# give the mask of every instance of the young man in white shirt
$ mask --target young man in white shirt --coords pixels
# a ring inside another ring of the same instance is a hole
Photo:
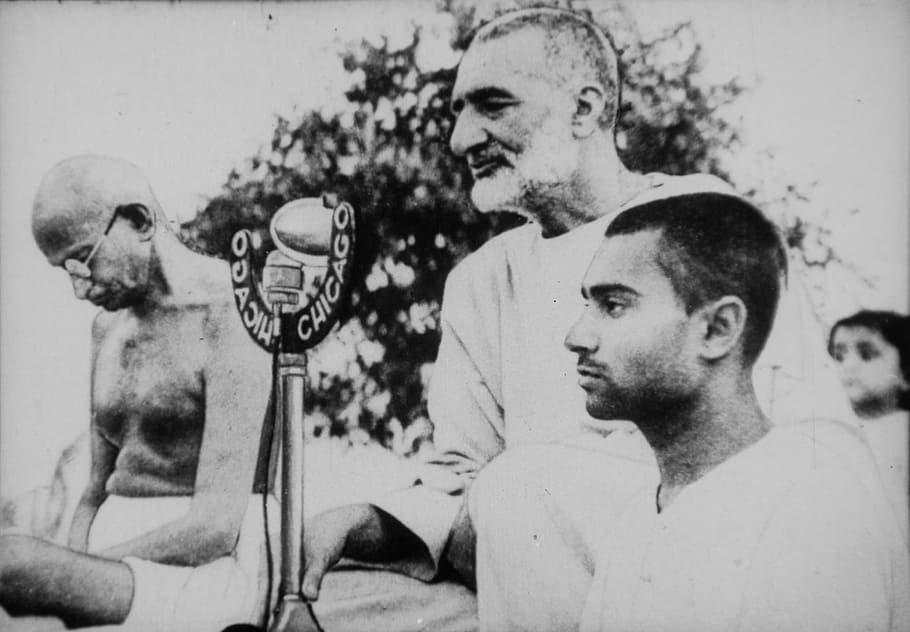
[[[787,259],[775,228],[758,210],[737,197],[719,194],[692,194],[654,201],[626,210],[613,220],[581,286],[587,305],[565,339],[567,347],[577,354],[577,373],[589,413],[598,419],[632,418],[655,454],[659,475],[631,495],[614,523],[602,526],[602,543],[581,629],[585,630],[906,630],[907,552],[887,503],[870,450],[855,428],[827,420],[774,425],[761,409],[752,378],[752,368],[771,331]],[[471,497],[479,527],[478,547],[493,524],[484,523],[485,507],[499,497],[479,482]]]

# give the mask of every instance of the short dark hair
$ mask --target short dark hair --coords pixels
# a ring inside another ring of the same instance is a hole
[[[567,77],[560,64],[571,63],[574,70],[581,70],[584,76],[596,82],[603,88],[607,108],[598,120],[602,128],[609,129],[615,124],[620,96],[620,68],[617,51],[608,33],[579,13],[566,9],[542,6],[505,12],[479,27],[473,34],[469,44],[494,40],[527,28],[536,28],[544,35],[545,53],[548,61],[553,62],[547,66],[556,69],[552,74],[559,82]]]
[[[897,349],[899,356],[899,366],[905,380],[910,381],[910,316],[902,315],[892,311],[861,310],[852,315],[838,320],[831,328],[828,340],[828,353],[833,356],[833,349],[834,337],[838,328],[852,328],[859,327],[868,329],[879,333],[886,341]],[[905,410],[910,410],[910,388],[900,395],[899,406]]]
[[[733,195],[717,193],[694,193],[660,199],[627,209],[619,214],[607,228],[606,237],[652,230],[660,232],[657,264],[667,277],[688,313],[709,302],[727,295],[738,296],[746,306],[747,314],[743,337],[743,358],[746,365],[752,365],[766,343],[772,327],[781,290],[781,283],[787,272],[787,255],[776,227],[760,210],[744,200]]]

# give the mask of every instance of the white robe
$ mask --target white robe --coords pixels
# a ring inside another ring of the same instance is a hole
[[[508,448],[563,440],[588,427],[604,431],[629,426],[628,422],[605,422],[592,419],[585,410],[585,392],[577,385],[576,356],[564,347],[563,340],[584,306],[580,291],[583,276],[616,211],[562,235],[544,239],[537,224],[522,225],[491,240],[456,266],[447,279],[441,319],[442,339],[429,388],[428,403],[437,453],[419,477],[423,484],[375,499],[373,503],[397,518],[423,540],[431,557],[416,557],[400,565],[400,569],[425,580],[433,577],[466,489],[483,465]],[[774,419],[791,420],[810,416],[849,420],[855,419],[825,348],[825,335],[812,313],[798,275],[791,273],[768,344],[754,370],[757,391],[765,412]],[[671,195],[708,191],[733,193],[728,184],[710,175],[672,176],[652,174],[649,188],[627,202],[624,207]]]
[[[640,632],[691,632],[841,630],[895,631],[908,629],[908,553],[890,511],[871,454],[859,433],[841,424],[809,422],[776,427],[765,437],[683,489],[665,510],[657,512],[656,487],[645,485],[614,524],[606,526],[581,629],[586,632],[632,630]]]
[[[908,478],[908,461],[910,461],[910,415],[905,411],[897,411],[876,419],[862,419],[859,424],[868,441],[879,468],[885,488],[905,537],[908,538],[908,513],[910,482]]]

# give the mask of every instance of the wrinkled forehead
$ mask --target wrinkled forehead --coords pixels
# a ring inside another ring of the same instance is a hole
[[[529,28],[503,35],[490,40],[476,41],[469,46],[459,65],[454,90],[455,94],[463,94],[482,87],[497,87],[516,88],[530,80],[545,81],[551,84],[553,77],[547,59],[544,34],[537,28]]]

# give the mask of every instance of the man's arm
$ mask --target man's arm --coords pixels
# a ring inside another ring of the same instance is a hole
[[[205,337],[208,356],[204,368],[206,418],[191,506],[187,514],[148,533],[104,551],[103,556],[117,559],[129,556],[170,564],[197,566],[230,553],[234,548],[250,498],[259,442],[259,434],[270,388],[269,355],[258,348],[249,338],[231,305],[213,306]]]
[[[467,580],[473,573],[473,533],[464,504],[465,492],[482,467],[505,449],[505,420],[503,406],[500,319],[500,291],[496,283],[494,267],[501,262],[490,259],[491,250],[483,250],[454,271],[448,279],[441,323],[442,338],[428,393],[428,408],[434,427],[435,452],[420,470],[418,486],[374,500],[374,504],[399,520],[423,541],[429,557],[412,556],[401,565],[400,569],[422,579],[429,579],[437,572],[444,556]]]
[[[464,576],[472,576],[473,542],[457,536],[472,533],[465,521],[458,521],[462,528],[454,528],[457,516],[468,517],[462,509],[465,491],[481,467],[504,449],[504,423],[502,407],[499,349],[499,297],[494,283],[476,258],[472,261],[466,261],[452,272],[447,282],[441,323],[442,339],[428,394],[436,451],[420,471],[416,486],[374,499],[372,503],[341,508],[314,517],[305,527],[305,582],[311,598],[316,594],[323,574],[343,555],[363,561],[381,561],[400,571],[424,580],[433,579],[445,552],[452,557],[452,565]],[[408,542],[409,546],[393,546],[399,542]]]
[[[117,448],[101,435],[99,431],[93,426],[90,432],[91,452],[91,468],[88,482],[74,512],[71,524],[68,541],[68,547],[79,552],[86,552],[88,548],[89,531],[98,509],[107,496],[106,487],[106,482],[114,468],[117,455]]]
[[[111,321],[111,316],[101,311],[94,319],[92,325],[91,366],[92,383],[90,421],[90,447],[91,463],[88,483],[75,509],[71,523],[68,541],[68,547],[80,552],[87,552],[90,529],[99,508],[107,496],[106,483],[115,467],[118,449],[102,435],[95,425],[94,414],[94,383],[95,369],[99,347],[105,336]]]

